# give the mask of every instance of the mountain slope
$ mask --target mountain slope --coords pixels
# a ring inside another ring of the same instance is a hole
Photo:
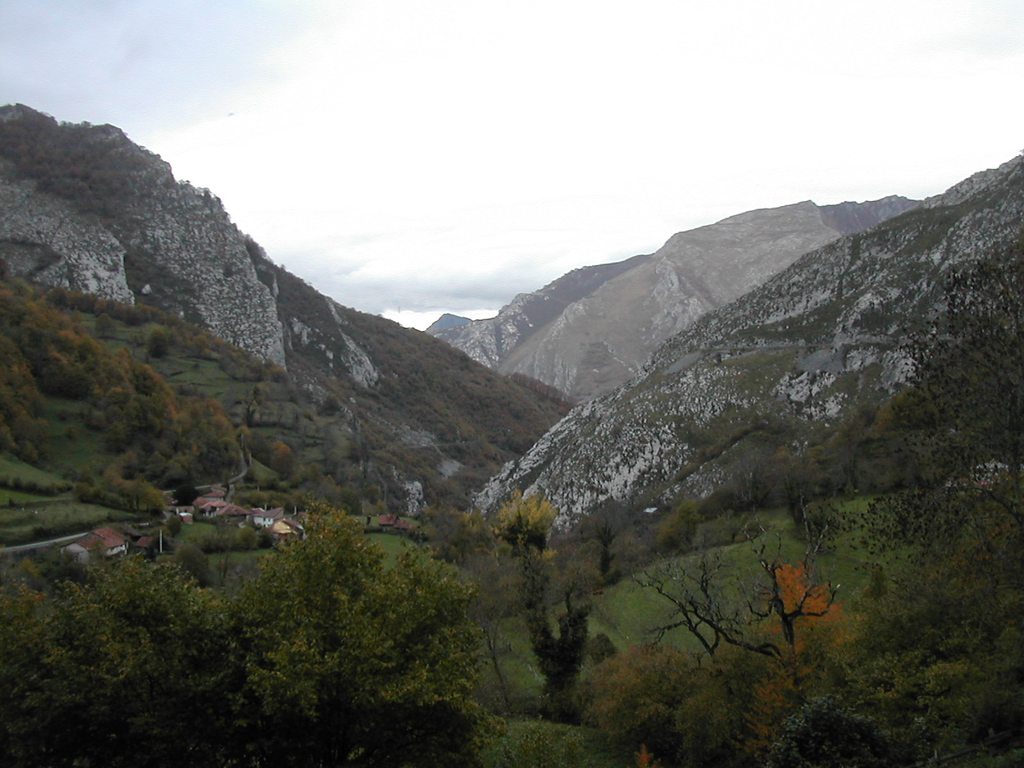
[[[555,386],[575,399],[587,399],[614,389],[632,377],[661,342],[692,324],[697,318],[735,298],[795,261],[799,256],[847,233],[868,227],[917,205],[905,198],[893,197],[869,203],[850,203],[821,207],[809,201],[778,208],[752,211],[673,236],[656,253],[606,265],[577,269],[533,294],[520,295],[494,318],[435,333],[477,360],[505,372],[519,372]]]
[[[512,456],[525,449],[564,412],[564,405],[478,365],[447,345],[421,333],[345,308],[274,264],[251,238],[238,231],[215,195],[174,179],[170,166],[111,126],[69,125],[20,105],[0,108],[0,259],[9,274],[46,285],[84,291],[122,302],[148,304],[210,330],[219,338],[286,369],[290,378],[333,412],[341,439],[353,447],[349,459],[367,483],[386,487],[392,504],[466,500],[466,494]]]
[[[710,314],[663,345],[635,379],[617,391],[575,408],[523,457],[507,464],[478,497],[478,505],[490,509],[515,488],[545,492],[562,511],[564,526],[611,499],[639,506],[685,495],[706,495],[720,485],[728,467],[735,469],[767,433],[805,435],[814,427],[826,427],[864,403],[879,402],[898,388],[906,375],[906,362],[898,347],[909,328],[920,327],[940,304],[942,277],[955,264],[1008,247],[1019,235],[1024,217],[1024,165],[1019,157],[996,170],[976,175],[922,206],[863,233],[848,236],[812,252],[740,299]],[[800,427],[787,433],[786,424]]]

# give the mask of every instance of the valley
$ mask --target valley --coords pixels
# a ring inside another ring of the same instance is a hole
[[[673,237],[656,253],[577,271],[511,301],[493,321],[445,320],[428,335],[346,307],[287,271],[234,225],[215,194],[176,180],[169,165],[111,126],[71,125],[21,105],[0,108],[0,738],[10,765],[398,765],[750,767],[924,765],[929,759],[977,768],[1018,765],[1024,745],[1021,534],[1024,521],[1024,163],[1019,156],[920,203],[899,197],[827,207],[808,202],[744,213]]]

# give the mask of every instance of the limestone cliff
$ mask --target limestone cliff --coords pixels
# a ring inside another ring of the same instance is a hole
[[[169,165],[132,142],[113,126],[61,125],[51,118],[21,105],[0,108],[0,137],[5,161],[0,168],[0,247],[11,271],[44,284],[72,288],[131,303],[137,296],[211,330],[214,334],[262,358],[286,365],[282,329],[271,288],[259,280],[244,236],[231,221],[219,200],[208,191],[175,180]]]

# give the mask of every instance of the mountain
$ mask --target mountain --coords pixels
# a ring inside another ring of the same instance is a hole
[[[468,318],[447,313],[443,313],[439,318],[426,329],[427,334],[436,335],[443,331],[464,326],[472,322],[472,320]]]
[[[577,269],[533,293],[519,295],[494,318],[456,327],[428,331],[498,371],[523,373],[555,387],[578,401],[608,392],[631,378],[661,343],[709,311],[731,301],[796,260],[800,256],[843,235],[865,229],[914,207],[918,203],[899,196],[876,201],[820,206],[808,201],[778,208],[751,211],[672,236],[659,251],[615,263]]]
[[[344,477],[383,489],[390,503],[403,507],[432,501],[465,502],[468,492],[514,455],[522,452],[565,412],[564,404],[508,378],[493,373],[430,336],[342,306],[273,263],[256,243],[231,222],[221,202],[209,191],[176,181],[168,163],[132,142],[116,127],[63,124],[26,106],[0,107],[0,265],[7,274],[47,286],[82,291],[117,302],[146,304],[210,330],[215,336],[283,369],[283,375],[333,415],[333,427],[350,448]]]
[[[477,504],[489,510],[515,489],[543,492],[563,511],[559,523],[565,527],[608,501],[639,507],[669,503],[678,497],[706,497],[730,479],[752,474],[760,458],[782,451],[801,454],[815,431],[834,429],[862,407],[879,403],[898,390],[907,375],[907,359],[899,349],[909,329],[921,329],[941,305],[943,277],[954,266],[1009,247],[1020,235],[1024,212],[1024,160],[1019,157],[996,169],[977,174],[923,205],[861,233],[849,235],[813,251],[739,299],[708,314],[663,344],[633,380],[614,392],[576,407],[524,456],[507,464],[477,497]]]

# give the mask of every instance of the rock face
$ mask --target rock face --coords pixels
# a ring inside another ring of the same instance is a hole
[[[571,306],[607,281],[650,257],[638,256],[623,262],[580,268],[570,272],[536,292],[518,295],[493,318],[468,323],[456,328],[428,331],[466,353],[479,362],[495,369],[500,369],[504,360],[525,339],[554,320]]]
[[[124,302],[145,294],[147,302],[208,328],[216,335],[264,359],[286,366],[283,332],[271,288],[258,280],[246,237],[232,223],[219,200],[208,191],[175,181],[169,165],[133,143],[118,129],[111,126],[60,126],[51,118],[20,105],[0,109],[0,136],[7,156],[0,170],[0,245],[11,270],[41,283],[91,292]]]
[[[803,430],[832,422],[860,403],[876,402],[892,393],[906,380],[907,362],[898,349],[909,328],[920,327],[941,307],[943,275],[953,266],[1009,246],[1019,236],[1024,215],[1024,160],[1017,158],[996,170],[980,173],[920,207],[863,233],[847,236],[809,253],[759,287],[701,319],[663,344],[634,380],[614,392],[576,407],[524,456],[507,464],[476,498],[480,508],[491,509],[515,489],[544,493],[561,509],[560,525],[568,526],[609,500],[635,505],[655,504],[685,495],[705,495],[713,491],[740,458],[760,423],[799,423]]]
[[[501,371],[523,373],[555,387],[580,401],[608,392],[631,378],[661,343],[716,307],[724,305],[795,261],[800,256],[849,232],[858,231],[914,207],[917,203],[897,196],[877,201],[820,207],[809,201],[783,207],[746,212],[711,225],[676,234],[658,252],[617,263],[578,269],[532,294],[519,295],[494,318],[434,333],[479,361]]]
[[[222,339],[287,370],[288,381],[305,389],[335,419],[329,430],[335,444],[348,446],[344,460],[356,463],[362,478],[383,488],[394,509],[436,501],[459,504],[506,460],[522,452],[567,410],[564,404],[478,365],[449,346],[426,335],[340,305],[273,263],[258,244],[238,230],[215,195],[176,180],[167,162],[133,143],[117,127],[62,124],[25,106],[0,107],[0,271],[50,286],[87,292],[121,302],[151,304],[204,327]],[[309,441],[323,440],[315,425],[308,425]],[[265,415],[257,427],[273,429],[273,417]]]
[[[0,221],[0,257],[6,264],[11,275],[57,287],[80,287],[90,293],[126,303],[134,303],[134,296],[127,284],[124,262],[125,250],[121,243],[108,231],[96,222],[79,216],[69,203],[37,191],[35,184],[12,178],[8,163],[2,163],[0,168],[0,211],[5,212]]]

